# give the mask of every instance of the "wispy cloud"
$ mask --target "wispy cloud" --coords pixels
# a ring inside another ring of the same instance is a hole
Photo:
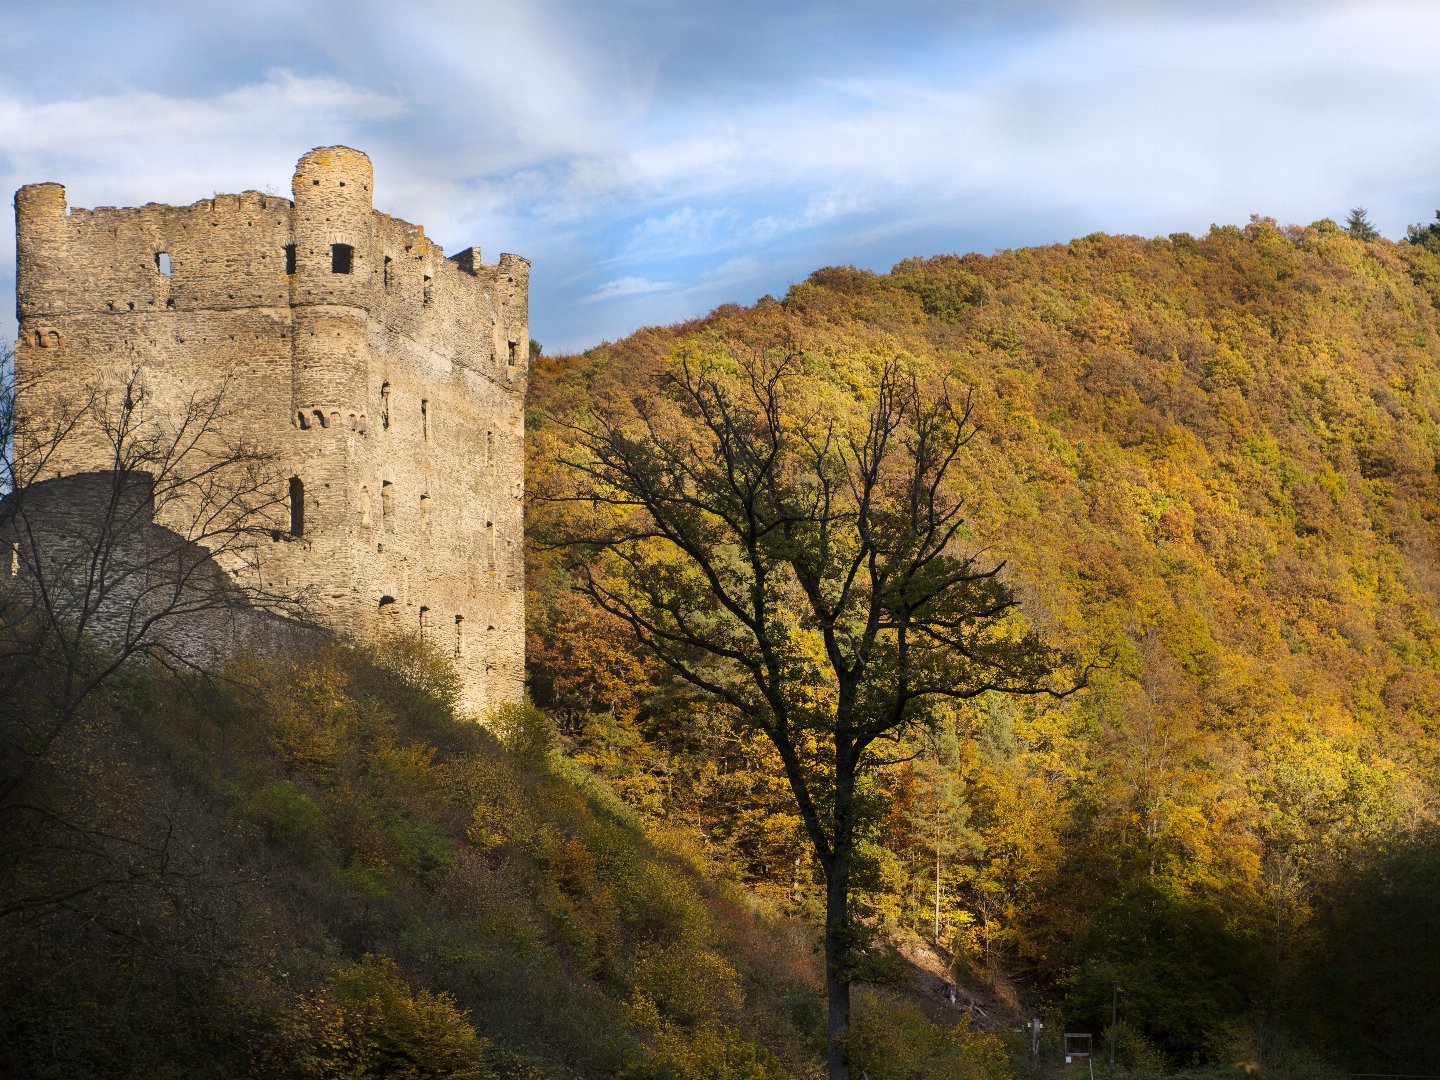
[[[590,303],[609,299],[670,291],[676,288],[676,283],[669,281],[656,281],[640,277],[631,276],[617,279],[604,283],[594,292],[582,298],[581,302]]]

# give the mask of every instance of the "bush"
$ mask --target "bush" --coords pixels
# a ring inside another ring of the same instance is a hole
[[[485,1063],[485,1044],[449,995],[410,989],[391,959],[369,955],[337,972],[327,986],[307,997],[295,1011],[310,1044],[296,1062],[298,1074],[310,1080],[439,1080],[485,1080],[493,1075]]]
[[[929,1021],[913,1002],[890,991],[856,987],[852,1017],[850,1056],[856,1075],[865,1075],[871,1080],[1004,1080],[1010,1075],[1005,1049],[995,1037],[971,1028],[964,1019],[949,1027]]]

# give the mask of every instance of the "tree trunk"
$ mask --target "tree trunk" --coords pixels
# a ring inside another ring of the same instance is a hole
[[[935,873],[934,915],[933,944],[938,947],[940,934],[941,886],[941,859],[938,845],[937,843]]]
[[[827,1059],[829,1080],[850,1080],[851,1073],[848,1050],[848,1040],[850,1021],[850,987],[848,945],[850,939],[848,919],[848,858],[840,855],[827,867],[826,898],[826,919],[824,943],[827,991]]]

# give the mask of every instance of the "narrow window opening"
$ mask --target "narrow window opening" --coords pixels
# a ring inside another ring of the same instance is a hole
[[[309,430],[311,426],[310,421],[305,412],[302,410],[297,413],[298,426],[299,426],[301,430]]]
[[[493,521],[486,520],[488,570],[493,575],[497,568],[496,534]]]
[[[304,488],[302,480],[298,477],[290,477],[289,485],[290,535],[298,537],[302,536],[304,532]]]
[[[318,409],[313,411],[313,415],[316,422],[319,427],[324,428],[328,427],[328,421],[323,411]]]
[[[297,263],[297,249],[295,244],[284,245],[285,271],[287,275],[296,273]]]
[[[421,399],[420,409],[422,424],[422,438],[428,440],[429,431],[428,414],[428,399]]]
[[[429,629],[429,607],[422,605],[419,609],[419,629],[422,637],[426,635]]]
[[[332,272],[336,274],[348,274],[352,273],[353,257],[353,246],[346,244],[333,244],[331,248],[332,252]]]
[[[495,442],[493,430],[487,430],[486,435],[486,465],[493,465],[495,460]]]
[[[392,284],[392,265],[393,261],[390,256],[384,256],[383,261],[383,284],[388,287]]]
[[[464,616],[456,614],[455,619],[455,632],[454,655],[457,659],[461,657],[463,649],[463,632]]]
[[[388,430],[390,423],[390,383],[384,382],[380,390],[381,408],[381,418],[382,430]]]
[[[432,297],[432,277],[429,275],[424,275],[423,282],[423,303],[427,305],[431,303]]]
[[[394,532],[392,493],[393,484],[389,481],[382,481],[381,490],[381,510],[382,524],[386,531]]]
[[[508,342],[508,366],[513,368],[517,365],[518,349],[518,343],[512,340]]]
[[[170,255],[166,252],[156,252],[155,257],[156,269],[163,275],[169,277],[171,274],[171,260]]]
[[[349,414],[349,426],[352,431],[358,431],[358,418],[356,414]]]

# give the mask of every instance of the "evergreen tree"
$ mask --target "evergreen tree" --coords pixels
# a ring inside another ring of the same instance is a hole
[[[1380,238],[1380,233],[1368,218],[1366,209],[1361,205],[1350,209],[1346,222],[1346,230],[1352,238],[1363,241],[1372,241]]]

